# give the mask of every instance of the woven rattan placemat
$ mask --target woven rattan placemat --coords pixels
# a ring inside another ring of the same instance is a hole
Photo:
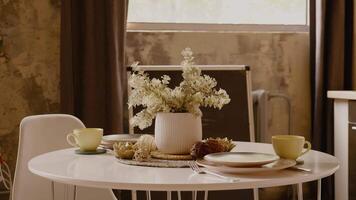
[[[153,151],[152,153],[151,151],[151,156],[154,158],[168,160],[193,160],[192,156],[188,154],[186,155],[176,155],[166,154],[159,151]]]
[[[129,165],[141,166],[152,167],[171,168],[182,168],[189,167],[189,161],[185,160],[169,160],[157,159],[153,158],[148,161],[141,161],[122,159],[118,158],[118,161],[121,163]]]

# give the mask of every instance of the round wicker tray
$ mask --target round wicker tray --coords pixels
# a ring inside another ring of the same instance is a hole
[[[152,153],[151,151],[151,156],[154,158],[166,160],[193,160],[192,156],[188,154],[186,155],[178,155],[166,154],[159,151],[153,151]]]

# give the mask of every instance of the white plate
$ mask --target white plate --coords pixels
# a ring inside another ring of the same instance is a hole
[[[216,164],[229,166],[238,167],[244,167],[259,166],[273,162],[279,159],[279,157],[275,155],[271,154],[252,152],[223,152],[219,153],[215,153],[204,156],[204,159],[208,161]]]
[[[296,165],[296,161],[292,160],[279,159],[279,160],[273,162],[268,164],[257,167],[232,167],[221,165],[217,165],[213,163],[209,162],[205,160],[198,160],[197,163],[199,165],[205,167],[210,170],[223,173],[238,174],[253,173],[257,173],[275,171],[285,169],[293,166]]]
[[[110,135],[107,135],[103,136],[102,141],[107,144],[107,143],[112,144],[116,142],[136,142],[142,134],[114,134]]]

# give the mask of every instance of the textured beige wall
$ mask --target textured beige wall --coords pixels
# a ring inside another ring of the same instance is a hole
[[[180,52],[184,48],[188,46],[192,48],[195,54],[197,64],[246,64],[252,67],[252,79],[253,89],[264,89],[275,92],[279,92],[287,94],[292,100],[292,118],[291,129],[293,134],[303,135],[309,137],[310,127],[310,103],[309,58],[309,37],[307,33],[191,33],[187,32],[181,33],[132,33],[128,33],[127,47],[127,56],[129,64],[135,60],[141,61],[141,64],[179,64],[181,60]],[[269,134],[285,134],[288,130],[288,123],[287,106],[284,100],[277,99],[273,99],[270,104],[271,115],[269,122]]]
[[[0,152],[4,154],[14,169],[17,150],[18,132],[18,127],[21,120],[24,116],[35,114],[57,112],[59,103],[59,95],[58,91],[59,81],[59,35],[60,13],[60,0],[0,0],[0,35],[3,41],[3,46],[0,50],[0,89],[1,93],[0,98]]]

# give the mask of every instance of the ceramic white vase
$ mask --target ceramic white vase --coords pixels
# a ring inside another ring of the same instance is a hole
[[[155,124],[155,142],[159,151],[169,154],[186,154],[190,153],[190,150],[194,143],[202,140],[202,128],[201,117],[197,117],[190,113],[158,113],[156,117]]]

